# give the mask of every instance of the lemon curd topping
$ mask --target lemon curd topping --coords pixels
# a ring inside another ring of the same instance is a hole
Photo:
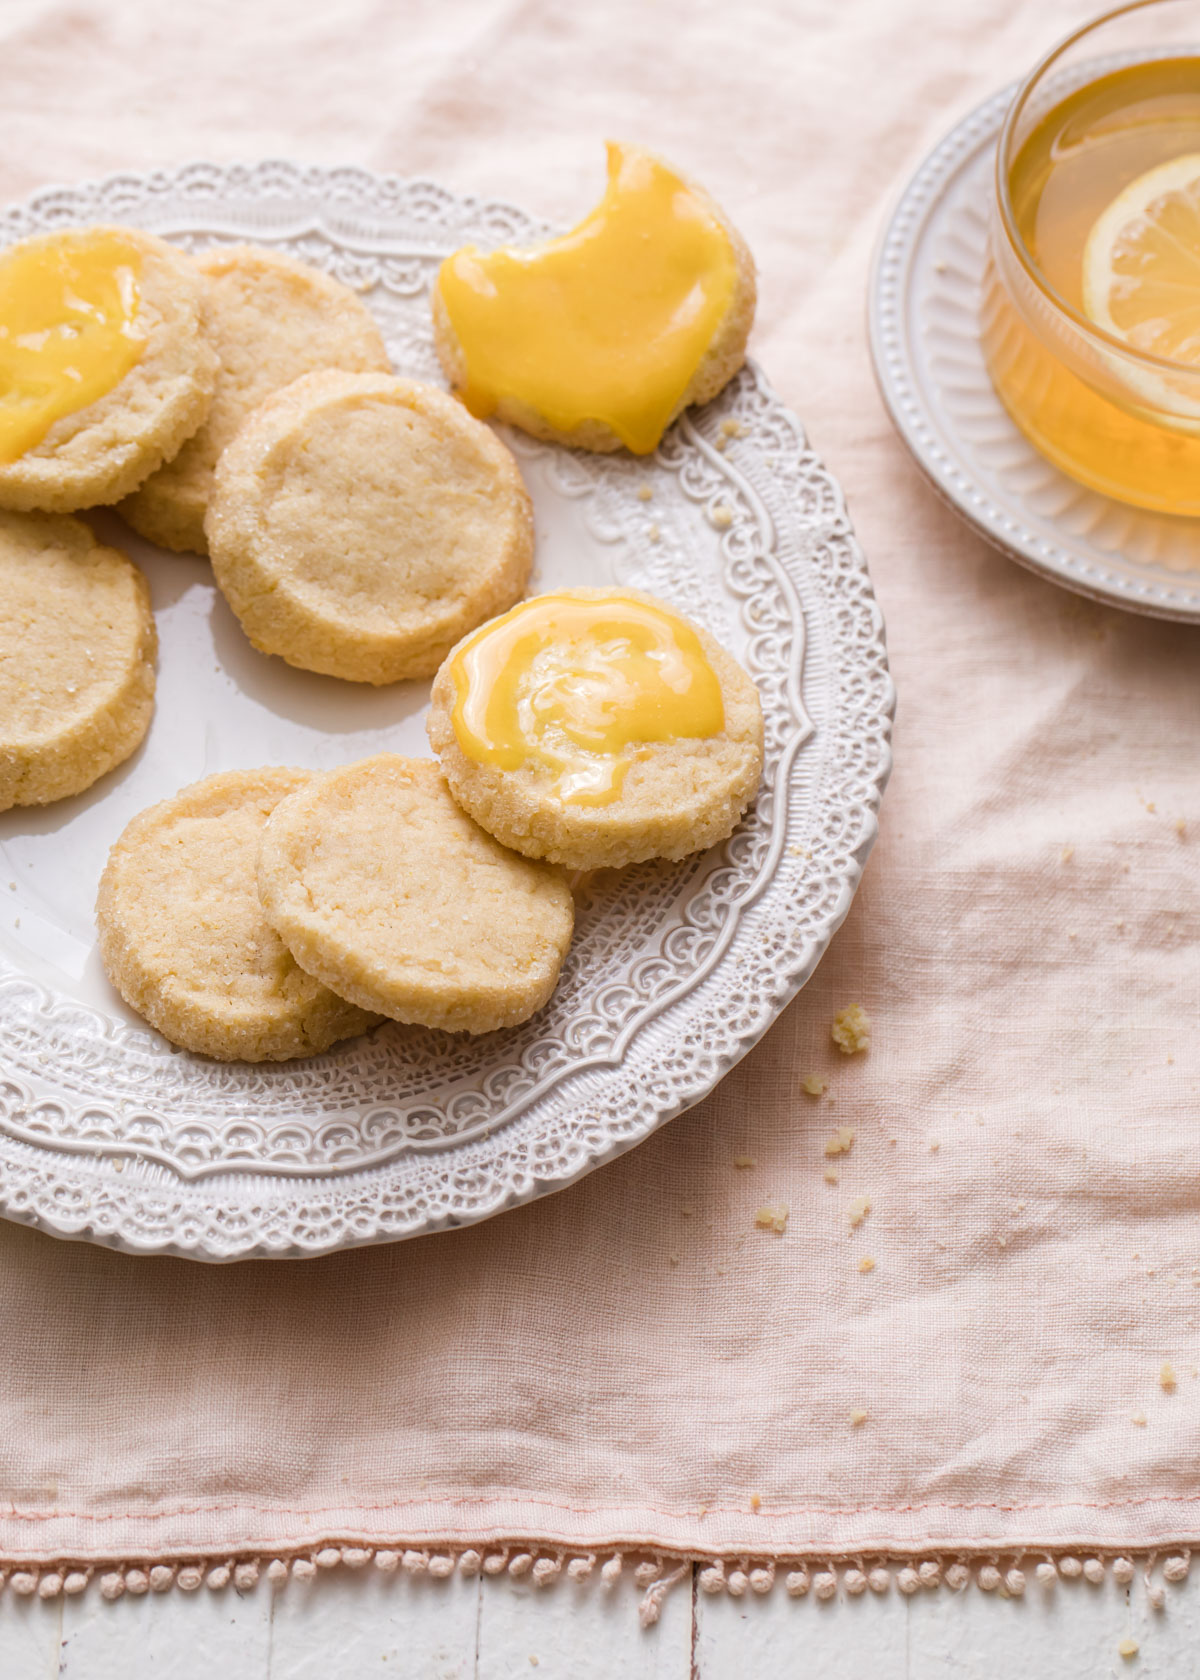
[[[91,404],[114,387],[142,356],[145,341],[136,330],[141,256],[136,246],[116,232],[102,231],[40,240],[0,256],[0,462],[10,463],[41,442],[56,421]]]
[[[618,798],[627,770],[651,744],[716,736],[725,728],[721,686],[692,627],[669,611],[630,595],[614,593],[594,599],[551,593],[521,604],[473,634],[452,658],[451,674],[455,690],[452,724],[460,750],[477,763],[511,770],[529,764],[551,771],[557,796],[568,804],[600,806]]]
[[[570,234],[528,249],[504,247],[486,255],[469,246],[446,259],[439,273],[438,290],[466,367],[461,397],[474,415],[486,418],[505,397],[527,406],[557,430],[568,434],[587,420],[604,422],[635,454],[652,452],[684,395],[733,298],[738,269],[731,239],[707,200],[658,160],[640,150],[608,144],[608,187],[601,202]]]

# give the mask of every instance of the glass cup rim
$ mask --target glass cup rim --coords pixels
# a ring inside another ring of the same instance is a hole
[[[1135,348],[1128,341],[1100,326],[1070,303],[1049,281],[1028,248],[1018,228],[1008,186],[1007,163],[1015,126],[1032,92],[1055,61],[1080,40],[1117,19],[1152,8],[1178,4],[1180,0],[1127,0],[1072,30],[1049,49],[1021,81],[1008,108],[997,143],[995,185],[1002,225],[1009,245],[1028,278],[1052,310],[1066,318],[1076,330],[1102,347],[1110,347],[1135,364],[1175,375],[1200,371],[1185,364]]]

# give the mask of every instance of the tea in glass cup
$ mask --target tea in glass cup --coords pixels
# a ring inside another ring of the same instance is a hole
[[[1014,421],[1045,457],[1083,484],[1124,501],[1168,513],[1200,517],[1200,0],[1138,0],[1075,33],[1043,59],[1017,93],[1000,138],[982,309],[982,339],[991,380]]]

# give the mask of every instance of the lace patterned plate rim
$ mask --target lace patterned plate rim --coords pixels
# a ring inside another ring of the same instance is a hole
[[[758,801],[729,843],[678,865],[654,864],[592,878],[580,900],[577,937],[552,1003],[522,1029],[467,1040],[390,1025],[303,1063],[216,1065],[166,1046],[111,993],[96,957],[90,905],[107,848],[137,809],[214,769],[275,762],[322,768],[385,748],[424,755],[425,684],[373,691],[291,670],[250,650],[199,559],[167,555],[135,539],[113,513],[96,515],[97,528],[137,558],[150,580],[160,638],[158,706],[146,743],[133,760],[74,801],[0,814],[0,1213],[67,1238],[206,1260],[305,1256],[467,1224],[561,1187],[631,1147],[709,1092],[807,980],[848,909],[878,827],[894,704],[880,612],[837,485],[759,371],[749,364],[712,405],[683,416],[651,458],[577,455],[506,431],[534,497],[539,543],[534,589],[605,580],[649,587],[704,623],[753,671],[764,702],[768,765]],[[48,190],[0,215],[0,244],[54,227],[99,221],[138,224],[190,247],[249,239],[290,251],[354,286],[376,314],[398,371],[440,381],[429,335],[428,284],[441,256],[463,243],[535,238],[549,231],[512,206],[456,196],[431,182],[274,162],[230,167],[205,164]]]
[[[1136,509],[1089,490],[1051,466],[1017,429],[995,394],[986,370],[977,328],[979,291],[983,273],[995,142],[1016,89],[1015,83],[978,106],[933,149],[906,186],[877,246],[870,283],[869,332],[877,382],[896,429],[934,489],[978,532],[1008,556],[1052,581],[1098,601],[1150,616],[1200,624],[1200,522]]]

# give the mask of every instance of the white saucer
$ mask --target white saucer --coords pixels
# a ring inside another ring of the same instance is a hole
[[[979,341],[978,321],[996,140],[1015,87],[996,94],[954,129],[927,158],[908,185],[883,234],[873,266],[869,302],[870,343],[880,389],[898,431],[936,490],[982,535],[1020,563],[1078,593],[1139,613],[1200,624],[1200,522],[1138,510],[1084,488],[1049,464],[1015,427],[991,387]]]

